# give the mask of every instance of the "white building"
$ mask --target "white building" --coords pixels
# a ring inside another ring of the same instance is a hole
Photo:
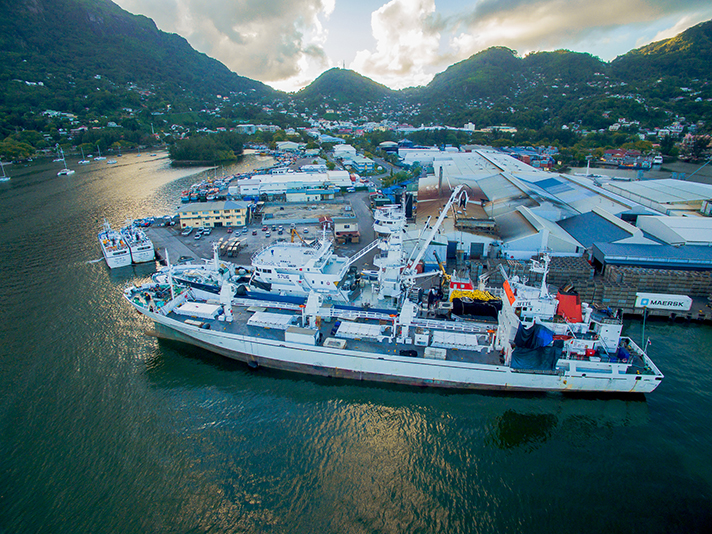
[[[712,246],[712,218],[697,216],[684,217],[680,216],[639,216],[637,220],[638,228],[669,245],[691,245]]]
[[[264,194],[270,196],[285,194],[289,191],[306,190],[314,189],[325,190],[337,189],[351,186],[352,182],[347,171],[328,171],[324,172],[290,172],[275,174],[254,175],[252,178],[239,180],[229,187],[228,192],[232,197],[243,196],[259,197]]]
[[[352,146],[348,144],[344,144],[340,145],[336,145],[333,149],[334,157],[338,159],[351,158],[357,155],[356,149]]]

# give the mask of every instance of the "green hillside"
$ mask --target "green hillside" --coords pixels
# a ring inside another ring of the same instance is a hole
[[[712,20],[693,27],[672,38],[656,42],[632,51],[615,59],[611,64],[612,71],[615,76],[630,83],[639,82],[654,83],[662,77],[674,77],[680,79],[710,78],[712,71]]]
[[[245,100],[254,101],[274,96],[275,91],[263,84],[235,74],[218,61],[195,51],[182,37],[159,31],[153,21],[143,16],[130,14],[108,0],[1,0],[0,36],[0,109],[11,126],[17,126],[19,116],[48,109],[81,115],[87,110],[99,115],[114,112],[123,108],[160,110],[165,111],[169,105],[175,110],[186,111],[217,95],[234,93]]]
[[[332,68],[322,74],[312,83],[294,95],[294,100],[309,106],[314,106],[320,104],[352,104],[356,106],[362,106],[373,101],[379,101],[387,97],[394,95],[394,91],[385,86],[378,83],[351,70],[336,68]]]

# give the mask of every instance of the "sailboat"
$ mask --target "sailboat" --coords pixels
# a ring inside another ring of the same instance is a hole
[[[94,158],[95,161],[103,160],[107,159],[105,157],[101,156],[101,152],[99,146],[99,144],[97,144],[97,149],[99,154],[100,155]]]
[[[1,160],[0,163],[0,168],[2,168],[2,177],[0,177],[0,182],[6,182],[10,181],[10,177],[8,177],[5,173],[4,169],[4,165]]]
[[[57,174],[59,176],[64,176],[71,175],[75,173],[75,171],[68,168],[66,162],[65,156],[60,146],[61,157],[62,156],[61,160],[64,164],[64,169],[60,170]]]
[[[85,157],[82,146],[80,148],[82,155],[82,159],[77,163],[80,164],[85,165],[91,163],[89,160],[85,159]]]

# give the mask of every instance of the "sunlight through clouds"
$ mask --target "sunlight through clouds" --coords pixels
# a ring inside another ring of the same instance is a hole
[[[393,89],[427,84],[437,72],[492,46],[508,47],[523,55],[529,52],[562,49],[589,53],[608,61],[635,48],[676,35],[689,27],[712,18],[712,3],[708,0],[597,0],[388,0],[272,0],[115,0],[122,8],[151,17],[160,29],[184,36],[194,48],[220,61],[238,74],[267,83],[280,90],[293,91],[305,86],[331,67],[344,65]]]
[[[392,0],[373,13],[371,17],[371,30],[377,43],[375,51],[361,50],[357,53],[351,68],[379,82],[394,88],[400,88],[410,85],[427,83],[433,76],[425,72],[425,67],[436,60],[441,34],[433,28],[432,17],[435,12],[435,0]]]
[[[188,40],[193,47],[224,63],[227,67],[241,75],[266,82],[275,82],[297,76],[310,65],[315,65],[321,71],[329,66],[323,46],[328,36],[328,30],[325,24],[335,7],[335,0],[157,0],[150,2],[143,0],[119,0],[120,4],[129,11],[143,13],[153,18],[162,30],[179,33]]]

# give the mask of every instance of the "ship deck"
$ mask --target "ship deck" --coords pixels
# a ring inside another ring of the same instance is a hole
[[[246,301],[241,305],[233,305],[233,322],[216,319],[187,315],[172,311],[168,314],[169,318],[214,331],[284,342],[286,323],[280,320],[288,321],[289,326],[302,327],[301,310],[298,305],[278,304],[273,302],[259,301],[252,303]],[[329,347],[335,338],[348,350],[421,358],[425,358],[428,347],[409,343],[390,342],[366,336],[359,338],[357,333],[345,337],[337,332],[341,323],[357,324],[363,331],[371,327],[376,331],[385,330],[384,336],[388,335],[392,326],[392,319],[382,312],[335,310],[342,317],[322,317],[317,329],[319,333],[317,345]],[[499,365],[503,363],[499,352],[488,346],[479,346],[477,350],[449,347],[442,351],[434,351],[443,360],[480,364]],[[456,332],[464,330],[470,332],[463,335],[479,335],[483,340],[488,336],[487,331],[496,328],[495,324],[481,323],[471,323],[465,326],[451,321],[449,326]],[[250,318],[264,312],[268,317],[267,322],[258,326],[250,323]],[[428,330],[432,338],[434,329],[426,327],[415,327],[416,331]],[[421,317],[422,324],[428,325],[430,320]],[[216,301],[206,301],[206,304],[218,305]],[[429,356],[434,358],[433,351],[429,351]],[[445,335],[452,337],[452,330]],[[273,322],[273,327],[264,325]]]

